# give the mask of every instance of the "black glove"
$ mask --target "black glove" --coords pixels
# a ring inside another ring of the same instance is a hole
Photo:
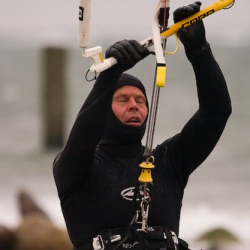
[[[183,44],[186,49],[189,48],[194,48],[192,49],[198,48],[205,44],[206,42],[205,30],[204,25],[202,20],[187,28],[181,28],[177,33],[179,38]],[[196,2],[193,4],[189,4],[191,5],[181,7],[175,10],[173,14],[175,23],[184,19],[200,11],[201,2]]]
[[[143,59],[150,54],[149,50],[134,40],[122,40],[109,47],[106,51],[106,58],[112,57],[116,58],[118,63],[110,68],[104,71],[103,73],[108,74],[114,76],[118,76],[125,71],[130,69],[137,63],[141,60]]]

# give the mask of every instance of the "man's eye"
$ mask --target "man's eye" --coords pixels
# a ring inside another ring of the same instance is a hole
[[[120,98],[116,100],[118,101],[116,102],[126,102],[126,99],[124,98]]]
[[[139,98],[135,101],[140,104],[145,104],[145,100],[143,98]]]

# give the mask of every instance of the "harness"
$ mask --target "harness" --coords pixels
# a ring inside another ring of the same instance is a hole
[[[143,232],[140,227],[131,226],[126,227],[128,228],[119,228],[106,230],[101,232],[89,242],[80,247],[75,247],[74,250],[124,250],[128,249],[137,250],[141,249],[145,250],[149,249],[176,250],[189,250],[186,242],[182,240],[177,238],[176,234],[167,227],[149,227],[147,233]]]

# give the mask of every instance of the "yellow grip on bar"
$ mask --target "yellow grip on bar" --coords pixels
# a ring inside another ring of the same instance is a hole
[[[182,20],[172,25],[166,30],[161,33],[161,37],[169,37],[176,33],[177,33],[180,28],[186,28],[195,23],[196,23],[206,17],[220,10],[225,8],[230,5],[233,4],[234,0],[218,0],[218,1],[204,9],[194,14],[189,17]]]
[[[163,87],[165,86],[166,72],[166,65],[157,65],[156,76],[156,86],[159,87]]]

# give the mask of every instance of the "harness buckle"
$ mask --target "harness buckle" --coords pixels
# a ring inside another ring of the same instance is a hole
[[[119,235],[112,235],[110,238],[111,243],[113,243],[121,240],[121,235],[117,234]]]
[[[94,250],[104,250],[105,246],[102,238],[101,235],[96,236],[98,237],[93,238],[93,242],[92,245]]]
[[[178,250],[178,245],[179,243],[178,238],[175,233],[176,232],[171,231],[172,238],[174,243],[175,249],[176,250]]]

